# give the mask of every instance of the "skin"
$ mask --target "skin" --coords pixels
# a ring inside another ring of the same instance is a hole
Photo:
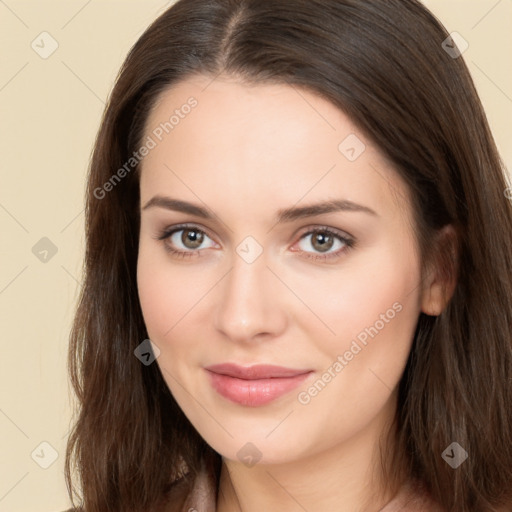
[[[156,361],[173,396],[198,432],[223,457],[218,512],[276,510],[286,511],[327,510],[376,512],[392,499],[397,490],[379,480],[376,449],[396,410],[396,389],[405,366],[420,312],[439,314],[446,303],[436,271],[423,278],[420,274],[420,258],[413,229],[409,191],[385,157],[338,108],[316,95],[287,85],[244,85],[233,78],[194,76],[165,91],[148,117],[145,138],[193,95],[199,103],[143,160],[140,180],[141,220],[138,277],[139,296],[149,337],[161,352]],[[314,371],[300,387],[266,405],[252,408],[230,402],[213,390],[203,366],[230,361],[246,366],[264,363]],[[308,404],[299,403],[298,392],[308,390],[366,328],[372,326],[397,302],[401,308]],[[376,216],[362,211],[338,211],[276,224],[277,210],[334,199],[346,199],[375,210]],[[211,220],[157,206],[143,208],[157,194],[208,208],[215,215]],[[308,230],[329,227],[357,241],[351,249],[335,237],[325,251],[331,254],[345,248],[339,257],[326,260],[312,259],[325,253]],[[162,230],[187,222],[206,232],[202,245],[184,244],[181,231],[166,240],[157,240]],[[355,134],[367,148],[352,162],[337,148],[349,134]],[[263,252],[250,264],[236,250],[247,236],[253,237]],[[250,468],[236,454],[249,441],[258,448],[262,458]],[[181,259],[168,252],[166,246],[191,253]]]

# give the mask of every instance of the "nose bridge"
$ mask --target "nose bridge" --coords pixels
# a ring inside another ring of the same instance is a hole
[[[233,264],[230,272],[226,276],[217,307],[216,316],[216,328],[232,339],[243,341],[249,341],[259,334],[275,334],[284,326],[285,314],[279,307],[277,283],[274,277],[267,267],[266,259],[263,253],[253,261],[244,259],[243,252],[233,255]]]

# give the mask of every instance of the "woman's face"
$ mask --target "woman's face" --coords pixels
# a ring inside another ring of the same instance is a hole
[[[202,437],[222,456],[249,464],[288,462],[377,436],[396,408],[396,389],[409,353],[418,316],[423,307],[419,257],[413,231],[409,191],[380,152],[339,109],[319,96],[287,85],[243,86],[231,79],[196,76],[166,91],[150,114],[145,131],[141,182],[141,221],[138,279],[140,299],[149,337],[161,352],[156,361],[174,398]],[[271,371],[274,378],[244,379],[218,375],[204,368],[225,363],[248,367],[259,364],[286,367],[302,375],[288,378]]]

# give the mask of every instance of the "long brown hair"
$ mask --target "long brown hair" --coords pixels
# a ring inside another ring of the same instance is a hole
[[[69,372],[79,405],[66,452],[66,481],[71,499],[78,496],[86,512],[136,512],[153,510],[185,467],[191,480],[205,461],[218,476],[221,458],[198,434],[172,397],[156,364],[144,365],[133,355],[136,347],[148,337],[142,317],[136,285],[139,221],[139,166],[125,167],[142,142],[147,115],[160,94],[170,86],[196,73],[215,77],[224,72],[248,84],[281,83],[308,90],[326,98],[345,112],[388,157],[413,194],[417,236],[424,270],[431,258],[432,241],[438,229],[450,223],[458,230],[458,265],[446,265],[446,273],[456,273],[457,283],[451,300],[439,316],[420,315],[409,360],[399,386],[399,403],[395,419],[396,445],[383,464],[390,482],[409,474],[421,480],[438,502],[451,512],[492,512],[512,499],[512,206],[505,194],[508,183],[480,101],[464,61],[445,51],[442,44],[450,34],[418,0],[179,0],[154,21],[131,49],[109,98],[93,152],[87,186],[85,277],[70,339]],[[453,442],[459,443],[470,456],[455,470],[440,455]],[[72,471],[78,470],[81,495],[73,484]],[[125,165],[122,180],[111,179]]]

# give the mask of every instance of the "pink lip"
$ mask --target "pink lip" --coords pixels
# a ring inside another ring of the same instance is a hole
[[[300,370],[271,365],[256,365],[249,367],[244,367],[229,363],[210,366],[205,368],[208,372],[212,386],[219,394],[236,403],[247,406],[258,406],[266,404],[274,400],[295,388],[313,372],[309,370]]]

